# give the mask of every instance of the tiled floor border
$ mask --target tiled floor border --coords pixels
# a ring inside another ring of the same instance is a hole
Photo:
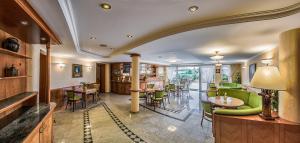
[[[139,105],[149,110],[154,112],[165,116],[173,119],[185,122],[191,115],[193,111],[194,113],[194,109],[188,113],[188,115],[184,118],[183,119],[172,116],[158,111],[148,107],[142,104]]]
[[[146,143],[146,141],[145,141],[137,135],[134,133],[123,124],[120,120],[111,110],[103,101],[102,103],[101,103],[104,108],[113,120],[118,126],[132,141],[136,143]]]
[[[87,143],[93,143],[93,141],[91,131],[91,126],[89,118],[89,110],[85,110],[83,113],[83,122],[84,120],[83,127],[83,132],[84,138],[83,136],[84,141],[82,142]]]

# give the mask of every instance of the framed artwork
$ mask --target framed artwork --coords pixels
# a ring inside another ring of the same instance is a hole
[[[256,64],[255,63],[250,65],[249,66],[249,81],[251,81],[253,77],[256,70]]]
[[[72,78],[78,78],[83,77],[83,76],[82,72],[83,73],[82,69],[83,71],[82,66],[83,65],[77,64],[72,64]]]

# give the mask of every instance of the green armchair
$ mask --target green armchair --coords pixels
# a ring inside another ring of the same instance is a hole
[[[219,89],[219,95],[224,95],[225,91],[227,93],[227,97],[228,96],[240,99],[244,101],[244,105],[239,107],[238,109],[226,109],[218,108],[214,110],[215,115],[216,114],[229,115],[243,116],[244,115],[253,115],[258,114],[262,112],[262,102],[261,95],[260,97],[257,93],[245,91],[246,90],[228,89]]]

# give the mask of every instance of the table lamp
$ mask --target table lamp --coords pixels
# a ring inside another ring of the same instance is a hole
[[[275,91],[284,90],[286,89],[285,84],[280,75],[280,73],[277,67],[273,66],[265,66],[263,67],[259,67],[255,73],[252,80],[251,81],[251,85],[252,87],[261,89],[261,93],[258,94],[262,96],[262,102],[263,104],[262,111],[263,109],[262,114],[258,115],[262,118],[266,120],[274,120],[274,117],[272,117],[271,112],[271,101],[272,93]]]

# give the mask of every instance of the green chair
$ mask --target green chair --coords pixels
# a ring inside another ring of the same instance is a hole
[[[156,103],[157,103],[161,105],[162,103],[165,110],[164,98],[165,94],[165,91],[161,90],[156,90],[154,95],[151,99],[151,103],[153,104],[154,108],[155,111]]]
[[[146,105],[147,103],[147,96],[146,92],[139,92],[139,99],[145,99]]]
[[[242,88],[241,84],[237,83],[232,83],[222,82],[221,81],[220,86],[219,88],[223,88],[236,89],[242,89]]]
[[[79,101],[81,101],[82,107],[83,109],[83,102],[82,97],[75,94],[74,90],[66,90],[67,97],[67,101],[65,109],[67,109],[67,108],[69,104],[71,105],[72,103],[72,109],[73,113],[76,107],[76,103]]]
[[[216,87],[215,83],[209,83],[209,88],[215,88]]]
[[[201,100],[203,111],[202,109],[202,114],[201,125],[201,127],[203,123],[203,119],[204,119],[211,122],[212,120],[212,112],[213,108],[212,104],[208,101],[203,101]],[[213,97],[217,96],[217,92],[216,88],[209,88],[209,90],[207,92],[207,97]]]
[[[168,103],[170,104],[169,96],[170,90],[170,86],[169,85],[165,85],[165,90],[164,88],[165,94],[164,98],[167,99],[168,99]]]
[[[154,89],[155,84],[147,84],[147,89]]]
[[[262,112],[262,97],[257,94],[257,93],[245,91],[246,90],[232,89],[219,89],[219,94],[222,95],[226,92],[228,96],[240,99],[244,101],[244,105],[239,107],[236,109],[224,109],[218,108],[220,109],[215,109],[214,112],[215,114],[230,115],[240,116],[247,115],[256,115]]]
[[[174,84],[169,84],[169,92],[174,94],[175,96],[176,90],[176,85]]]

